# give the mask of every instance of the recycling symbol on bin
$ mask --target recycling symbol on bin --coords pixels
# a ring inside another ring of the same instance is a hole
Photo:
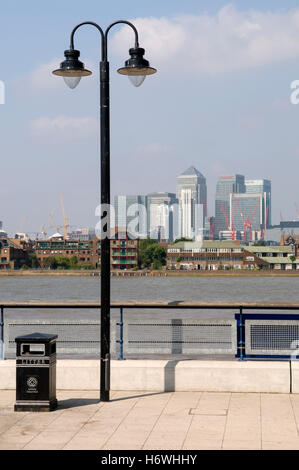
[[[38,382],[37,378],[33,377],[29,377],[27,380],[27,386],[30,388],[36,388],[38,383]]]

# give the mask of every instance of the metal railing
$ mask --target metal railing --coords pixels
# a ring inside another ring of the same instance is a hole
[[[120,315],[111,334],[111,346],[114,352],[118,353],[118,359],[123,361],[125,353],[141,355],[152,354],[193,355],[210,354],[225,354],[233,355],[241,360],[252,358],[288,358],[296,353],[299,346],[299,315],[291,312],[299,312],[299,303],[286,303],[190,302],[181,301],[165,302],[156,302],[120,301],[111,303],[111,310],[119,309]],[[69,320],[67,321],[59,320],[46,321],[33,319],[30,323],[20,320],[6,321],[4,315],[5,310],[41,309],[96,309],[100,312],[100,303],[92,301],[11,301],[0,303],[0,359],[4,359],[5,353],[10,344],[14,348],[14,336],[35,331],[39,328],[60,328],[61,333],[60,344],[60,353],[94,354],[99,351],[100,339],[100,321]],[[134,309],[141,311],[162,309],[169,311],[185,311],[180,318],[163,318],[163,315],[150,320],[144,315],[132,320],[125,321],[125,311]],[[207,310],[220,312],[232,310],[231,319],[211,319],[207,318],[203,319],[200,315],[194,316],[194,310],[202,311]],[[187,318],[186,312],[193,311],[193,318]],[[11,331],[11,336],[6,331],[6,325]],[[57,344],[59,353],[59,337]],[[116,352],[116,344],[120,350]],[[68,327],[73,330],[67,332]]]

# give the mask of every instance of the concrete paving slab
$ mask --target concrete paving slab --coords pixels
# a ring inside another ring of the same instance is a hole
[[[231,446],[236,446],[236,448],[246,448],[253,448],[257,449],[261,448],[261,405],[260,394],[250,394],[246,393],[242,394],[232,394],[230,401],[227,417],[226,427],[223,444],[223,448],[231,448]]]
[[[14,412],[15,391],[0,391],[0,398],[2,405],[0,412],[0,450],[19,450],[23,449],[40,450],[112,450],[116,449],[123,450],[157,450],[252,449],[299,449],[298,423],[299,419],[299,395],[262,393],[171,392],[166,393],[143,391],[139,392],[119,391],[111,393],[111,402],[99,402],[97,391],[56,391],[59,404],[58,409],[49,413]],[[197,410],[194,415],[189,410]]]
[[[296,422],[291,400],[290,395],[284,394],[261,394],[261,416],[262,442],[280,442],[285,443],[294,442],[299,444],[299,440]]]

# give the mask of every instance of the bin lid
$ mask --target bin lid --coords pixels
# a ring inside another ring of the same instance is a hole
[[[29,334],[19,336],[15,338],[16,343],[17,342],[26,342],[45,343],[49,342],[57,338],[59,336],[56,334],[52,334],[40,333],[37,332]]]

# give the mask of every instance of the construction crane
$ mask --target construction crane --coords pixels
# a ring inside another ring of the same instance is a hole
[[[42,234],[43,234],[45,240],[47,236],[47,231],[50,226],[51,220],[52,220],[55,209],[53,208],[50,213],[49,218],[47,224],[42,226],[40,231],[41,233]]]
[[[296,212],[297,214],[298,219],[299,217],[299,210],[296,202],[294,203],[295,205]]]
[[[234,240],[235,238],[234,228],[233,227],[233,222],[231,227],[230,224],[228,220],[227,215],[223,206],[221,202],[220,205],[220,206],[224,216],[228,230],[231,232],[231,239]]]
[[[66,240],[68,237],[68,228],[70,227],[69,222],[70,221],[66,218],[66,214],[65,211],[63,198],[62,194],[60,194],[60,198],[63,215],[64,221],[64,239]]]
[[[247,216],[246,220],[241,210],[240,205],[238,199],[236,199],[236,201],[240,215],[242,219],[243,223],[244,241],[246,241],[247,235],[247,229],[249,226],[249,221]]]
[[[23,229],[25,223],[28,217],[29,216],[25,215],[21,224],[17,230],[16,233],[21,233]]]
[[[257,208],[260,202],[260,200],[258,199],[255,206],[253,213],[252,213],[250,221],[249,222],[249,218],[248,216],[248,221],[250,229],[250,240],[252,240],[252,230],[253,220],[256,213]]]

